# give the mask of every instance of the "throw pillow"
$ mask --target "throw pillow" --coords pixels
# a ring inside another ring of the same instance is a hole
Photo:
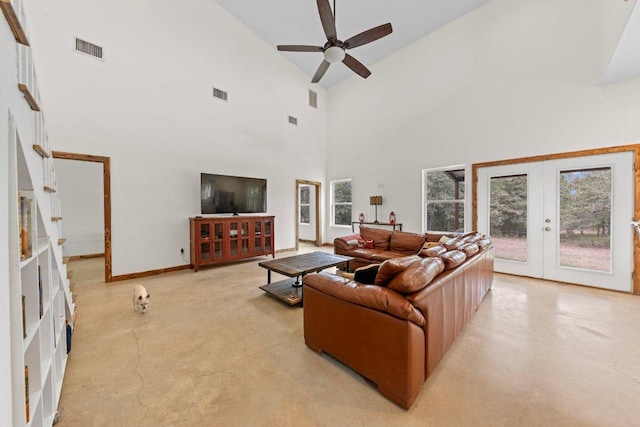
[[[353,280],[360,283],[365,284],[374,284],[376,276],[380,268],[380,264],[373,264],[358,268],[354,272],[354,276]]]
[[[364,248],[369,249],[373,249],[374,247],[374,240],[365,240],[364,243]]]
[[[422,249],[428,249],[432,247],[438,246],[441,243],[437,242],[425,242],[422,247]]]
[[[418,255],[414,255],[404,257],[394,258],[384,261],[379,268],[374,284],[381,286],[386,286],[392,278],[403,271],[413,263],[421,259]]]

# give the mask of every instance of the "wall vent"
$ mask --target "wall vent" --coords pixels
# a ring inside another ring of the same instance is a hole
[[[78,38],[75,38],[75,51],[82,53],[101,59],[103,59],[103,49],[102,47],[86,41]]]
[[[298,122],[297,118],[293,117],[294,116],[289,116],[289,123],[297,126]]]
[[[317,93],[312,90],[309,90],[309,105],[312,107],[317,108]]]
[[[228,96],[227,92],[220,89],[214,87],[213,90],[213,96],[224,101],[226,101],[228,100]]]

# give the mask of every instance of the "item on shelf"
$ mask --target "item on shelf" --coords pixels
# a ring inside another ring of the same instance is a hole
[[[396,222],[396,215],[394,211],[391,211],[389,215],[389,223],[391,224],[395,224]]]
[[[67,325],[66,330],[67,351],[67,354],[69,354],[71,350],[72,336],[72,329],[71,325]]]
[[[27,333],[26,330],[26,323],[25,304],[25,297],[26,296],[22,295],[22,318],[23,334],[23,338],[26,338]]]
[[[26,260],[32,256],[32,232],[31,209],[32,200],[22,193],[19,193],[19,228],[21,253],[20,260]]]
[[[37,276],[38,281],[39,299],[39,318],[41,319],[43,315],[43,287],[42,280],[41,265],[38,265],[37,270],[38,278]]]
[[[364,213],[361,212],[359,215],[359,221],[360,223],[364,223],[365,221],[365,217]]]
[[[26,418],[27,424],[30,420],[29,398],[29,377],[28,366],[25,365],[24,369],[25,385],[25,396]]]

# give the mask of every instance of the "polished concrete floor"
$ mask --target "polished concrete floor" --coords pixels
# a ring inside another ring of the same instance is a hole
[[[190,270],[106,285],[103,280],[102,259],[71,261],[78,316],[60,402],[63,411],[59,426],[556,426],[640,426],[640,297],[611,292],[496,274],[494,286],[432,376],[426,381],[412,408],[406,412],[380,395],[372,384],[327,355],[317,355],[303,344],[302,308],[287,306],[269,297],[257,287],[266,282],[266,271],[257,265],[261,259],[194,272]],[[133,312],[131,297],[133,285],[142,283],[152,295],[149,310],[144,316]]]

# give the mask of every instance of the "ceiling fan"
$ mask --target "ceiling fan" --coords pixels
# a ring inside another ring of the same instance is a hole
[[[353,71],[364,78],[367,78],[371,73],[364,65],[352,56],[345,52],[348,49],[352,49],[374,41],[392,33],[392,27],[390,23],[384,24],[370,29],[360,33],[344,41],[338,39],[335,24],[335,0],[334,1],[333,13],[330,5],[329,0],[317,0],[317,4],[320,18],[327,40],[324,46],[294,45],[277,45],[278,51],[303,52],[323,52],[324,58],[322,62],[316,71],[312,79],[312,83],[318,83],[331,64],[340,61],[342,62]]]

